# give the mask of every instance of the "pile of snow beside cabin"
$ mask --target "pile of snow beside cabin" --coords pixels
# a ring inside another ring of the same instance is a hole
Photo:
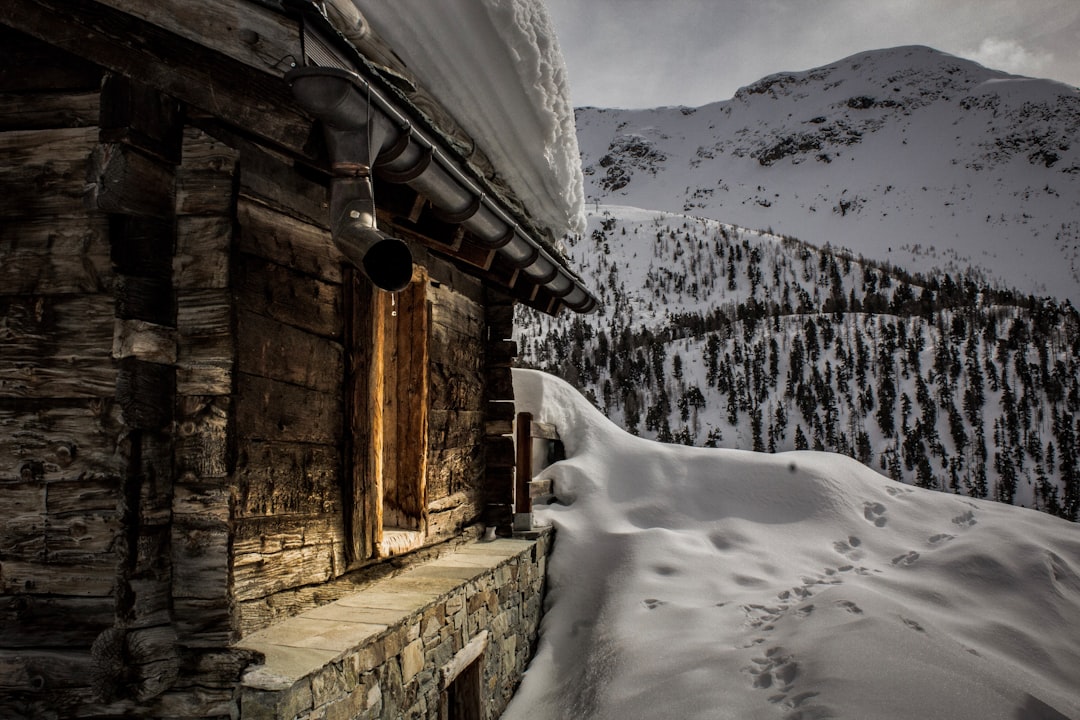
[[[384,1],[354,0],[376,33],[393,48],[414,75],[484,151],[503,179],[537,221],[557,238],[568,232],[584,231],[582,176],[573,111],[569,98],[566,68],[546,8],[541,0],[407,0]]]
[[[557,502],[535,510],[539,519],[557,528],[539,649],[504,719],[574,718],[848,718],[1057,719],[1080,718],[1080,527],[1030,510],[927,491],[894,483],[843,456],[811,452],[767,454],[658,444],[621,432],[565,382],[539,372],[517,370],[514,378],[518,409],[532,411],[536,420],[557,424],[568,457],[542,473],[554,480]]]

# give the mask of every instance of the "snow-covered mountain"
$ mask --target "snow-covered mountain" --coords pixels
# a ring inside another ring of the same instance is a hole
[[[519,336],[524,362],[570,380],[612,419],[637,435],[685,444],[774,451],[809,448],[842,452],[893,478],[926,487],[1033,507],[1074,519],[1080,514],[1080,320],[1074,308],[1080,281],[1080,91],[1050,82],[1011,77],[929,49],[912,47],[865,53],[813,71],[773,76],[740,91],[734,99],[696,109],[579,110],[578,123],[590,204],[588,233],[568,240],[566,251],[603,304],[595,316],[547,318],[528,313]]]
[[[578,138],[584,168],[586,201],[688,213],[750,228],[766,228],[820,246],[828,245],[916,272],[978,270],[1007,287],[1080,305],[1080,90],[1058,83],[1008,75],[925,47],[912,46],[862,53],[810,71],[773,75],[738,91],[734,98],[698,108],[671,107],[648,110],[578,109]]]
[[[812,451],[771,455],[655,444],[619,431],[564,382],[540,373],[515,371],[515,392],[520,408],[558,426],[568,458],[543,472],[554,481],[555,503],[536,509],[540,519],[556,526],[558,538],[548,565],[546,607],[538,650],[504,718],[513,720],[678,718],[688,720],[806,720],[829,718],[992,720],[1074,720],[1080,717],[1080,539],[1076,525],[1024,509],[921,490],[894,483],[845,458]]]

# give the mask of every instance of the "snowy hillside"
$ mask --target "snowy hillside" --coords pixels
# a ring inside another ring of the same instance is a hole
[[[557,501],[536,513],[557,528],[539,649],[504,718],[508,720],[679,718],[750,720],[833,718],[992,720],[1066,720],[1080,718],[1080,537],[1077,525],[1019,508],[930,492],[894,483],[841,456],[807,452],[773,455],[661,445],[627,435],[608,422],[566,383],[540,373],[515,370],[517,408],[558,426],[568,457],[543,473],[554,480]]]
[[[774,75],[740,90],[733,99],[697,108],[665,108],[633,111],[586,108],[577,110],[578,139],[584,168],[586,201],[694,214],[752,228],[769,228],[819,246],[829,244],[918,273],[938,269],[956,274],[971,266],[1022,292],[1080,303],[1080,90],[1055,82],[1010,76],[922,46],[866,52],[811,71]]]
[[[522,363],[556,374],[580,388],[615,422],[637,435],[690,445],[774,451],[813,449],[841,452],[888,476],[914,485],[1042,509],[1075,520],[1080,508],[1080,317],[1072,307],[991,287],[977,274],[919,276],[777,236],[672,213],[603,206],[590,208],[588,234],[567,244],[570,259],[602,301],[597,314],[551,317],[524,310],[517,326]]]

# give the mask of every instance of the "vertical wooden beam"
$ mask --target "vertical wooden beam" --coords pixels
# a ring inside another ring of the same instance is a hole
[[[531,436],[532,414],[528,412],[517,413],[515,432],[516,458],[515,481],[515,513],[524,514],[531,512],[531,501],[528,484],[532,474],[532,440]]]
[[[376,471],[377,451],[374,441],[373,392],[377,379],[372,368],[374,357],[373,286],[355,267],[346,264],[343,269],[346,362],[345,409],[348,424],[345,433],[343,472],[345,476],[343,494],[348,542],[351,562],[361,562],[371,557],[378,541],[376,534],[378,488]]]

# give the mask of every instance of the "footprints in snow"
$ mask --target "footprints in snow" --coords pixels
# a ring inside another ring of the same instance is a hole
[[[864,516],[867,521],[880,528],[885,526],[887,522],[885,515],[887,508],[881,502],[864,502]]]
[[[895,557],[891,561],[892,565],[906,567],[913,565],[920,557],[919,553],[915,551],[910,551]]]

